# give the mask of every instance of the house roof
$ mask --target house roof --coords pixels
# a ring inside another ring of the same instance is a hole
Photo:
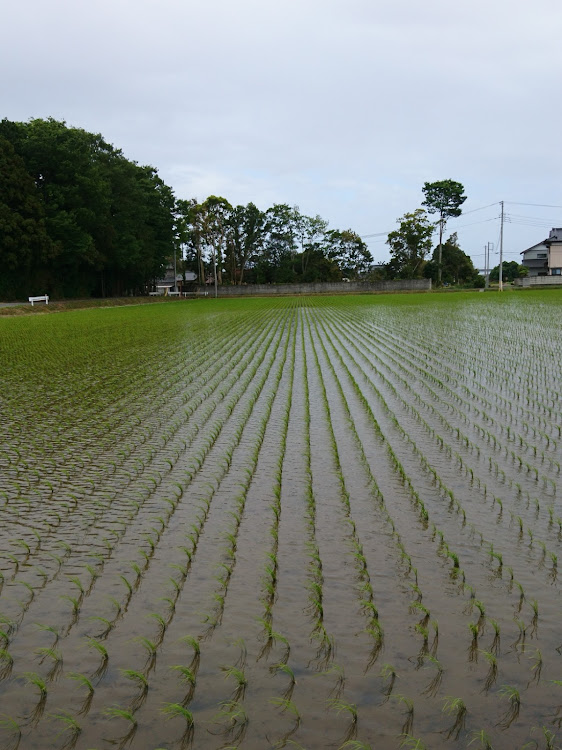
[[[174,286],[176,282],[180,282],[183,281],[183,274],[176,274],[175,281],[173,271],[171,274],[167,274],[162,278],[157,280],[156,283],[157,286]],[[197,275],[191,271],[185,271],[185,277],[186,281],[194,281],[197,279]]]
[[[534,250],[538,250],[541,247],[547,248],[546,247],[547,240],[546,239],[528,248],[521,252],[522,256],[523,255]]]

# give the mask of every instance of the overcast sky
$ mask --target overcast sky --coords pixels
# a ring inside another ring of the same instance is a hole
[[[298,205],[303,213],[327,218],[331,228],[350,228],[365,236],[394,230],[397,218],[421,205],[423,182],[450,178],[464,184],[467,197],[462,218],[449,221],[448,231],[458,230],[462,248],[482,267],[483,244],[499,240],[499,200],[506,201],[505,258],[518,260],[520,251],[544,238],[551,226],[562,226],[562,209],[519,204],[562,205],[562,2],[556,0],[282,0],[27,0],[3,1],[0,29],[0,115],[18,121],[51,116],[103,136],[139,164],[152,164],[180,198],[222,195],[234,204],[252,201],[264,210],[275,202]],[[384,236],[368,239],[375,261],[389,258]]]

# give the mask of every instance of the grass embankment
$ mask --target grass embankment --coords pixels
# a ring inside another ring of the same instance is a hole
[[[115,307],[167,302],[178,302],[178,298],[161,296],[159,297],[146,297],[141,296],[137,297],[102,298],[88,299],[50,301],[48,305],[42,302],[37,303],[32,306],[27,301],[17,305],[12,305],[4,307],[0,307],[0,316],[6,316],[49,313],[92,308]]]

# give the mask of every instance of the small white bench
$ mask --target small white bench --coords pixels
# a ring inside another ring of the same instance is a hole
[[[149,296],[162,296],[163,293],[159,291],[150,291],[149,294]]]
[[[34,302],[38,302],[43,301],[48,305],[49,301],[49,296],[47,295],[44,295],[40,296],[31,296],[29,297],[29,301],[33,307],[34,303]]]
[[[179,296],[182,294],[178,291],[169,291],[168,294],[168,296]]]

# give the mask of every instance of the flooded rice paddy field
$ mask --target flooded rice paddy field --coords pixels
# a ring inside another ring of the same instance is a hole
[[[129,747],[134,749],[303,748],[554,748],[562,737],[562,626],[558,558],[562,548],[562,416],[560,387],[562,294],[550,292],[495,295],[364,297],[189,302],[0,320],[0,748],[40,749]]]

